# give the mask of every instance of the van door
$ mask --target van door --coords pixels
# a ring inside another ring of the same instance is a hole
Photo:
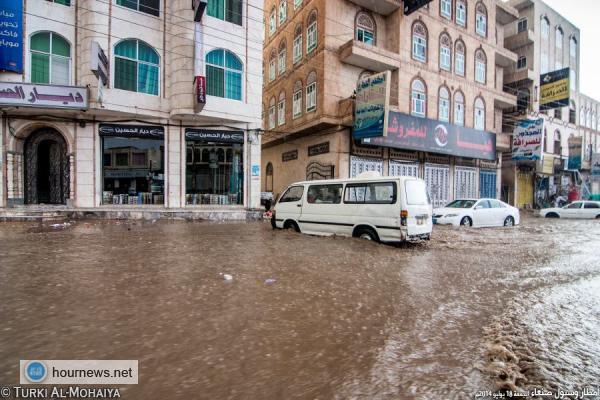
[[[425,182],[419,179],[407,179],[400,182],[401,189],[404,193],[405,204],[402,205],[402,209],[408,211],[408,215],[406,223],[408,237],[413,236],[431,234],[432,228],[432,207]]]
[[[339,235],[350,235],[352,230],[352,224],[348,216],[343,214],[343,208],[341,207],[343,184],[320,184],[316,183],[313,185],[309,185],[307,189],[306,199],[303,204],[300,225],[302,232],[313,234],[322,235],[338,234]]]
[[[288,188],[278,202],[275,209],[276,213],[276,221],[277,227],[282,228],[285,221],[288,220],[293,220],[298,224],[302,211],[302,200],[304,192],[304,186],[300,185],[296,185]]]

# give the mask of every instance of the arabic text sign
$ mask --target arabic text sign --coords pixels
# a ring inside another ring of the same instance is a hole
[[[600,153],[594,153],[592,154],[591,163],[592,161],[591,172],[592,176],[599,177],[600,177]]]
[[[381,136],[385,136],[387,124],[391,74],[388,70],[384,72],[367,77],[359,82],[356,91],[356,98],[353,134],[354,138],[363,138]]]
[[[231,143],[244,144],[244,131],[224,130],[215,130],[207,129],[185,128],[185,136],[186,140],[205,142],[224,143]]]
[[[123,137],[149,138],[152,139],[164,139],[164,127],[159,125],[143,125],[121,124],[114,124],[106,123],[99,125],[99,132],[100,136]]]
[[[567,168],[571,170],[577,170],[581,169],[582,165],[583,142],[582,137],[573,137],[568,140],[569,157]]]
[[[88,109],[88,89],[84,87],[33,84],[10,82],[0,82],[0,105],[4,105],[24,107],[68,108],[71,109]]]
[[[420,118],[397,112],[389,111],[388,137],[365,138],[361,141],[365,144],[443,154],[471,158],[490,160],[496,160],[496,138],[495,134],[424,118]]]
[[[512,158],[515,160],[540,160],[542,153],[543,133],[544,119],[538,119],[536,120],[525,120],[519,121],[514,130],[512,141]]]
[[[23,45],[22,25],[23,19],[23,8],[22,1],[3,1],[0,1],[0,71],[10,71],[18,73],[22,73]]]
[[[563,69],[551,72],[541,75],[540,82],[540,110],[547,110],[557,108],[565,107],[569,106],[570,94],[570,69],[568,68]]]

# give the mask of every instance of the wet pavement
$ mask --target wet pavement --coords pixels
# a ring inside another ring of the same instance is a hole
[[[435,228],[432,242],[416,245],[386,246],[350,238],[322,238],[271,230],[269,223],[223,224],[173,222],[80,222],[55,227],[12,223],[0,223],[0,385],[17,385],[19,359],[139,359],[140,384],[121,388],[124,399],[468,399],[485,390],[573,390],[600,386],[600,222],[594,221],[543,220],[527,217],[519,228],[475,229]]]

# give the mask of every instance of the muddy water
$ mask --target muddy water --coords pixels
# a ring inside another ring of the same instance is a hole
[[[479,390],[548,388],[565,390],[600,384],[600,225],[597,221],[527,220],[515,229],[459,230],[437,227],[429,244],[394,247],[341,238],[319,238],[272,230],[267,224],[137,223],[81,222],[58,228],[21,224],[0,224],[0,384],[18,384],[18,359],[138,359],[140,367],[140,385],[123,388],[121,395],[128,399],[472,399]]]

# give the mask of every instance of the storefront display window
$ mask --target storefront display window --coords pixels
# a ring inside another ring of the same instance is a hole
[[[122,125],[104,124],[99,127],[102,139],[103,157],[103,204],[124,205],[164,205],[164,135],[162,127],[151,127]]]
[[[231,131],[217,131],[186,129],[186,205],[243,205],[243,186],[244,182],[243,167],[243,152],[244,136],[243,132]]]

